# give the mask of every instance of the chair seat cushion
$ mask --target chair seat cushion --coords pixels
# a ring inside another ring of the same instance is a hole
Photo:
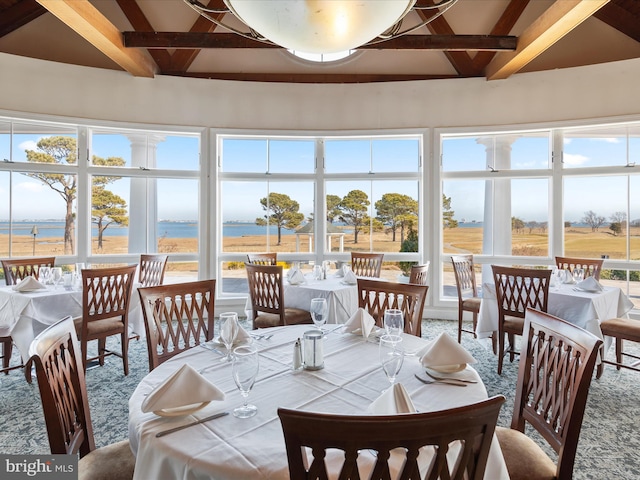
[[[135,458],[131,450],[129,442],[125,440],[120,442],[96,449],[79,460],[78,469],[78,480],[131,480],[133,476],[135,464]]]
[[[479,313],[481,305],[481,298],[475,297],[471,297],[473,298],[468,298],[463,300],[462,304],[463,308],[463,310]]]
[[[285,308],[285,318],[284,325],[307,324],[311,324],[312,322],[310,312],[301,309],[293,308]],[[259,312],[258,316],[253,320],[254,328],[266,328],[276,326],[282,326],[279,315],[275,314]]]
[[[124,326],[119,316],[115,318],[111,318],[89,322],[87,326],[89,337],[99,335],[101,336],[107,333],[115,334],[116,333],[120,333],[124,331]],[[74,318],[74,322],[78,336],[81,337],[82,325],[82,317]]]
[[[517,317],[513,316],[505,315],[504,319],[503,328],[505,332],[510,333],[514,333],[521,336],[524,328],[524,318]]]
[[[599,325],[603,334],[609,336],[620,337],[634,341],[640,342],[640,321],[631,319],[613,318],[604,321]]]
[[[556,479],[557,465],[548,456],[537,443],[521,432],[510,428],[496,427],[495,432],[499,442],[506,464],[509,475],[511,480],[552,480]]]

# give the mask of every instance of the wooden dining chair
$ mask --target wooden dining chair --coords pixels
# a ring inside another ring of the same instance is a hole
[[[285,307],[284,298],[283,267],[276,265],[258,265],[245,262],[245,266],[248,279],[249,291],[252,307],[253,316],[252,329],[263,328],[275,326],[312,323],[311,315],[309,311],[296,308]]]
[[[247,261],[252,264],[261,265],[277,265],[277,252],[271,252],[268,253],[247,254]]]
[[[83,363],[85,371],[88,362],[98,360],[100,365],[104,365],[104,357],[110,355],[115,355],[123,359],[124,374],[128,376],[128,316],[129,306],[137,264],[131,266],[81,270],[82,278],[82,298],[83,314],[81,318],[75,319],[76,331],[80,339],[83,358]],[[106,338],[115,335],[120,335],[121,341],[121,352],[116,352],[106,349]],[[98,355],[88,359],[88,341],[98,340]]]
[[[596,378],[600,378],[604,370],[604,364],[615,365],[617,370],[623,368],[635,371],[640,371],[639,364],[640,356],[628,352],[624,352],[624,340],[640,343],[640,321],[635,319],[623,318],[611,318],[600,323],[600,327],[602,334],[615,339],[615,361],[606,359],[604,350],[602,350],[601,361],[597,368]],[[624,356],[635,360],[632,362],[624,363]]]
[[[512,363],[515,355],[519,353],[516,348],[515,335],[522,335],[526,310],[530,307],[547,313],[548,297],[551,270],[546,269],[516,268],[492,265],[498,309],[498,374],[501,376],[504,356],[508,352]],[[509,347],[505,353],[504,338],[505,333],[509,341]]]
[[[165,361],[180,353],[204,342],[212,340],[214,336],[214,314],[215,286],[216,280],[206,280],[142,288],[138,290],[143,313],[146,333],[150,372]]]
[[[499,395],[481,402],[461,407],[432,412],[383,416],[361,415],[335,415],[278,408],[278,412],[284,435],[291,480],[336,478],[353,480],[363,478],[378,480],[392,478],[467,479],[478,480],[483,479],[499,411],[505,400],[504,396]],[[428,447],[427,451],[434,453],[430,464],[420,465],[418,459],[422,447]],[[338,451],[339,455],[329,453],[330,458],[336,462],[327,461],[326,454],[329,449]],[[428,469],[424,476],[420,476],[420,467]],[[460,446],[459,450],[450,448],[454,442]],[[359,456],[371,458],[368,463],[362,458],[358,463]],[[393,473],[392,461],[400,471]],[[328,470],[334,470],[336,475],[329,475]],[[399,461],[393,462],[394,457]]]
[[[451,259],[455,278],[458,297],[458,343],[461,343],[462,332],[471,333],[476,337],[477,318],[481,307],[481,303],[482,299],[478,296],[478,291],[476,283],[476,273],[474,264],[473,255],[453,255]],[[472,313],[472,330],[463,328],[463,317],[465,311]],[[494,354],[495,352],[495,336],[494,338]]]
[[[51,453],[55,455],[63,454],[79,456],[78,471],[78,479],[107,480],[128,480],[133,478],[135,459],[127,440],[96,449],[90,413],[83,365],[78,357],[79,349],[73,319],[69,316],[48,327],[35,338],[30,345],[27,369],[35,368]]]
[[[39,279],[39,268],[42,266],[54,267],[55,263],[55,257],[37,257],[39,258],[17,259],[6,259],[0,261],[4,274],[6,286],[11,286],[16,284],[28,276],[32,276],[36,279]],[[11,370],[22,368],[23,364],[11,366],[10,362],[13,352],[13,340],[11,336],[0,336],[0,344],[2,347],[2,367],[0,371],[8,375]],[[30,374],[27,378],[30,384],[31,382]]]
[[[571,480],[587,398],[598,351],[602,341],[582,328],[543,312],[528,308],[525,317],[522,353],[520,357],[513,416],[510,428],[497,427],[496,432],[511,480],[540,480],[544,479]],[[534,440],[525,434],[525,422],[534,428],[558,455],[557,462],[553,461]]]
[[[582,268],[584,271],[584,278],[591,276],[596,280],[599,281],[602,267],[604,260],[599,259],[574,258],[555,256],[556,264],[559,269],[567,269],[572,273],[575,268]]]
[[[424,304],[429,286],[421,285],[407,284],[370,279],[359,278],[357,282],[358,294],[358,306],[368,312],[375,320],[378,327],[384,328],[384,312],[388,309],[401,309],[404,315],[404,332],[420,337],[421,333],[422,315]]]
[[[412,265],[411,268],[409,280],[409,283],[413,284],[422,285],[427,285],[430,262],[426,262],[425,264],[419,265]]]
[[[6,285],[14,285],[28,276],[33,276],[36,280],[39,279],[39,268],[43,266],[54,267],[55,265],[55,257],[37,257],[39,258],[17,259],[9,259],[1,260],[2,266],[4,272]]]
[[[151,287],[161,285],[163,284],[166,267],[168,259],[168,255],[159,255],[144,254],[140,255],[139,282],[143,287]]]
[[[384,254],[380,253],[351,252],[351,269],[356,276],[378,278],[380,277],[381,270]]]

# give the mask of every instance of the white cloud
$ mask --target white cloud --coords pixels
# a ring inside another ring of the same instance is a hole
[[[614,143],[616,144],[620,142],[620,139],[615,137],[603,137],[601,138],[593,138],[590,140],[595,141],[599,141],[607,143]]]
[[[574,154],[564,153],[563,157],[563,161],[565,164],[574,166],[577,165],[581,165],[585,163],[589,160],[589,158],[583,155],[579,154]]]
[[[31,150],[37,150],[37,142],[33,140],[28,140],[23,142],[18,145],[19,149],[24,150],[22,151]]]
[[[46,188],[50,188],[41,182],[21,182],[16,184],[16,189],[24,190],[25,191],[35,193],[40,193]]]

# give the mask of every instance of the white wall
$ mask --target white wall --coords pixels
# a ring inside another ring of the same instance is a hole
[[[135,78],[128,73],[62,64],[4,54],[0,54],[0,110],[58,115],[70,117],[152,124],[230,128],[300,130],[353,130],[498,125],[546,122],[640,114],[640,59],[578,68],[515,75],[506,80],[488,82],[482,78],[363,84],[323,85],[266,83],[223,81],[159,76],[154,79]]]

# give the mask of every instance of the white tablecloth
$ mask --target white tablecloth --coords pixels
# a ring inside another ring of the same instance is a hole
[[[232,414],[158,438],[154,437],[157,432],[223,411],[231,411],[243,402],[231,376],[231,365],[220,361],[221,356],[204,348],[196,347],[164,363],[146,376],[134,392],[129,403],[129,439],[136,458],[135,480],[153,478],[190,480],[201,479],[267,479],[289,479],[285,445],[277,412],[278,407],[292,408],[329,413],[364,414],[368,406],[389,384],[380,366],[377,344],[367,342],[360,336],[335,332],[327,334],[324,347],[325,368],[317,371],[291,371],[293,343],[309,326],[274,327],[270,340],[254,340],[260,351],[260,373],[248,400],[258,408],[258,414],[248,419],[237,419]],[[165,418],[141,411],[142,402],[150,390],[186,362],[198,369],[208,367],[202,374],[227,394],[224,401],[211,403],[201,410],[189,416],[177,418]],[[487,398],[486,390],[475,371],[469,367],[465,374],[480,381],[467,387],[434,384],[426,386],[414,378],[414,373],[423,373],[417,356],[408,356],[397,379],[405,386],[419,412],[432,411],[473,403]],[[507,479],[508,475],[498,442],[494,439],[485,476],[487,480]]]
[[[358,300],[357,285],[348,285],[344,283],[342,277],[331,276],[324,280],[314,280],[311,275],[306,275],[306,282],[300,285],[290,285],[285,278],[284,285],[284,299],[285,307],[309,310],[311,299],[316,298],[326,298],[328,307],[328,324],[336,324],[345,323],[358,308]],[[245,306],[246,317],[252,319],[251,301],[249,297]]]
[[[559,289],[554,286],[549,288],[548,313],[563,319],[583,328],[601,338],[603,337],[600,327],[600,322],[609,318],[622,317],[633,308],[633,304],[619,287],[604,286],[604,291],[599,293],[591,293],[575,290],[575,285],[563,284]],[[487,338],[498,329],[498,311],[496,298],[495,283],[483,283],[483,298],[479,315],[476,332],[479,338]]]
[[[36,335],[65,316],[80,317],[82,313],[82,291],[78,289],[67,290],[60,286],[56,288],[48,286],[46,290],[40,290],[25,293],[17,292],[10,286],[0,287],[0,336],[11,335],[24,360],[27,360],[29,345]],[[130,301],[129,318],[129,327],[131,331],[144,337],[145,333],[144,323],[138,294],[135,288]]]

